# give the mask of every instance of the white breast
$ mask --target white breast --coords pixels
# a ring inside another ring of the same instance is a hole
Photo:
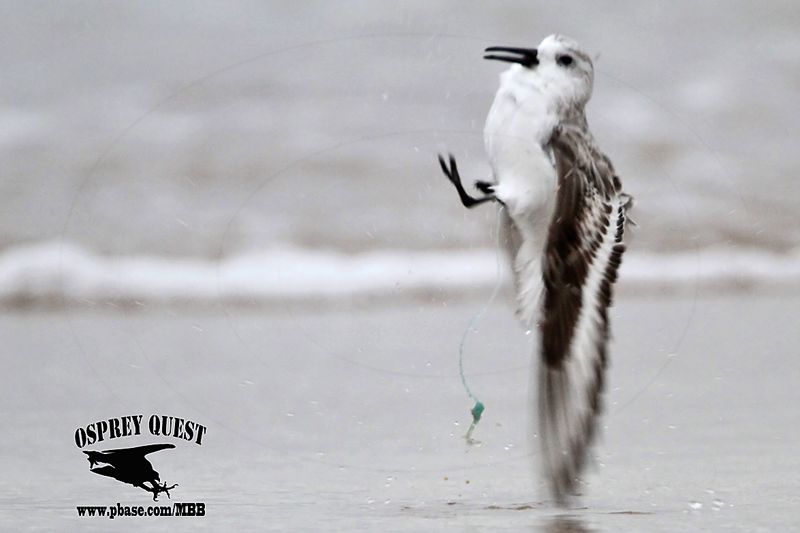
[[[549,222],[546,218],[548,204],[555,198],[556,174],[552,157],[543,147],[549,138],[556,121],[542,95],[531,86],[522,83],[515,76],[516,70],[513,66],[501,76],[501,84],[487,118],[484,133],[485,146],[497,186],[495,190],[497,197],[504,202],[516,226],[524,233],[526,226],[540,223],[545,225]]]

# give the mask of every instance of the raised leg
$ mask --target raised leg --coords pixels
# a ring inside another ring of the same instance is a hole
[[[442,170],[449,180],[455,187],[461,201],[464,206],[468,208],[472,208],[485,202],[495,200],[496,198],[493,193],[491,184],[487,182],[476,182],[476,186],[486,195],[480,198],[471,197],[464,189],[457,167],[455,159],[451,154],[449,157],[449,165],[440,154],[439,160]]]

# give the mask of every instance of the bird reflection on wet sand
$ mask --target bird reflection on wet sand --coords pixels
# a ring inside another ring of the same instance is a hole
[[[558,516],[549,519],[545,526],[544,531],[547,533],[588,533],[595,530],[589,528],[583,521],[573,516]]]

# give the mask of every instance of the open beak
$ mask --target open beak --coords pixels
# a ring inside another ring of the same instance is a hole
[[[532,68],[538,64],[537,49],[533,48],[498,47],[490,47],[485,50],[484,59],[496,60],[519,64],[527,68]],[[504,55],[498,55],[493,52],[500,52]]]

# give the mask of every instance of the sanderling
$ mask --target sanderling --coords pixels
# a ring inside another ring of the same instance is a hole
[[[513,266],[519,319],[530,328],[536,323],[540,329],[538,393],[539,431],[545,475],[555,500],[562,505],[569,494],[574,493],[596,432],[604,385],[609,334],[608,309],[612,300],[612,288],[625,247],[622,238],[631,197],[625,193],[609,159],[599,150],[587,126],[585,107],[593,91],[593,61],[574,41],[558,34],[546,37],[537,48],[489,47],[484,58],[514,63],[503,75],[485,125],[484,140],[494,179],[475,183],[484,196],[472,197],[464,190],[454,158],[439,158],[442,169],[458,191],[462,203],[469,208],[493,200],[501,203],[506,246]]]

